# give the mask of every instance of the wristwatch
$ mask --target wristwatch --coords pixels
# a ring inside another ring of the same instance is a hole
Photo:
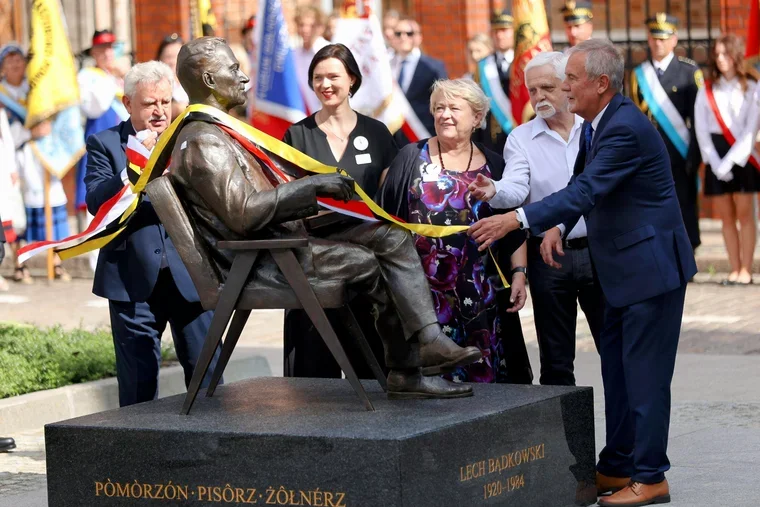
[[[527,280],[527,267],[521,266],[517,266],[519,267],[515,267],[511,270],[511,274],[513,275],[517,272],[520,272],[524,274]]]
[[[525,228],[525,227],[521,218],[521,214],[515,211],[515,217],[517,221],[519,226],[519,230],[524,230]]]

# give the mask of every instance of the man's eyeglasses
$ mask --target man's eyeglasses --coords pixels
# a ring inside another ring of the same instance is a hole
[[[395,31],[397,32],[394,32],[396,37],[402,37],[400,36],[405,35],[408,37],[412,37],[417,33],[414,31],[408,31],[404,32],[400,31]]]

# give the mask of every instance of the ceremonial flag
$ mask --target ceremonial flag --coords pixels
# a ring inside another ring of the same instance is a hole
[[[66,33],[64,20],[59,0],[33,0],[31,8],[31,37],[30,58],[27,68],[27,77],[30,88],[27,100],[26,127],[31,128],[46,120],[52,121],[52,132],[47,136],[30,142],[32,149],[44,168],[51,174],[59,178],[63,177],[84,154],[84,136],[79,108],[79,93],[74,62]]]
[[[369,0],[347,0],[343,5],[332,42],[341,43],[350,49],[356,60],[362,74],[362,86],[350,100],[351,106],[354,110],[383,122],[392,133],[402,130],[411,143],[431,136],[414,112],[393,76],[390,60],[384,40],[380,21],[374,13],[373,2]]]
[[[521,124],[529,121],[534,114],[530,101],[529,94],[524,81],[524,71],[525,67],[535,54],[544,51],[551,51],[552,47],[546,14],[543,0],[512,0],[512,12],[514,20],[516,42],[514,60],[511,67],[510,80],[510,97],[512,108],[512,116],[516,124]]]
[[[306,117],[306,107],[297,82],[295,62],[283,13],[281,0],[260,0],[254,35],[256,75],[255,94],[255,109],[251,123],[258,129],[276,138],[281,139],[288,127]]]
[[[746,57],[747,63],[747,69],[753,76],[756,80],[760,80],[760,0],[750,0],[750,8],[749,21],[747,33]]]
[[[211,0],[191,0],[191,14],[193,38],[198,38],[204,36],[203,29],[205,25],[212,29],[216,29],[216,19],[211,6]]]

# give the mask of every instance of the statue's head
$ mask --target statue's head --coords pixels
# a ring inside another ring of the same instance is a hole
[[[177,60],[177,76],[181,85],[188,95],[190,100],[190,104],[203,103],[227,111],[237,106],[244,105],[246,101],[245,87],[249,81],[248,77],[242,72],[238,61],[224,39],[216,37],[202,37],[189,42],[180,49]]]

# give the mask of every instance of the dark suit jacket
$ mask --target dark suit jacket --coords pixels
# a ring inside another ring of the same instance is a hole
[[[443,79],[447,79],[447,73],[443,62],[422,54],[419,60],[408,89],[405,93],[405,95],[413,110],[422,123],[431,135],[435,135],[433,115],[430,112],[430,103],[431,87],[436,80]],[[404,144],[408,144],[407,140]]]
[[[160,222],[147,196],[136,211],[127,228],[122,234],[101,250],[98,260],[92,293],[110,300],[126,302],[139,302],[147,300],[155,287],[164,252],[174,280],[182,296],[189,302],[199,302],[198,295],[186,269],[175,248]],[[127,163],[125,150],[129,135],[136,133],[130,121],[125,121],[117,126],[90,136],[86,143],[88,158],[84,181],[86,186],[86,202],[89,212],[94,215],[103,204],[121,190],[124,184],[120,175]]]
[[[628,306],[675,289],[695,274],[697,269],[678,203],[666,147],[660,135],[632,101],[618,94],[613,98],[598,125],[589,154],[585,152],[583,135],[574,175],[567,187],[523,209],[532,232],[540,233],[562,222],[571,230],[581,215],[586,219],[591,257],[606,299],[614,307]],[[585,165],[587,155],[591,160]]]

